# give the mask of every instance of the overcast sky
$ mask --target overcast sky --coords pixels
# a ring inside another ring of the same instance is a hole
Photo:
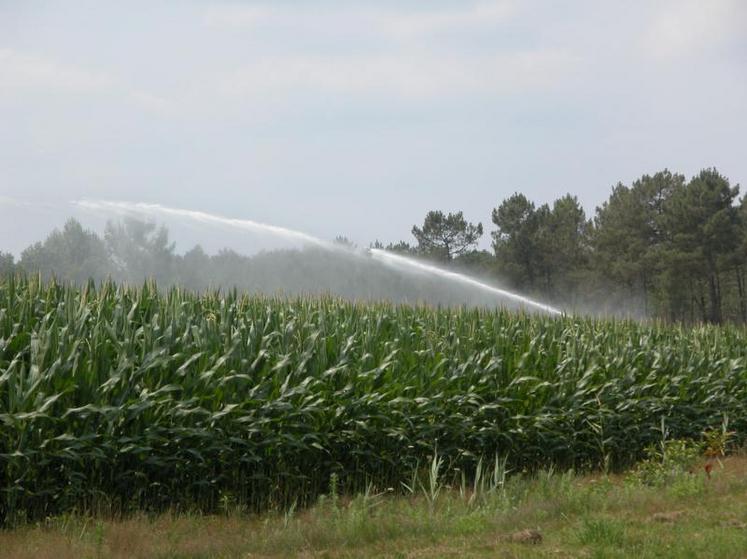
[[[735,183],[747,181],[747,2],[739,0],[600,1],[372,2],[45,2],[0,0],[0,249],[17,253],[74,214],[91,227],[100,227],[105,216],[80,213],[69,203],[82,197],[157,203],[293,227],[327,239],[342,233],[357,242],[411,240],[409,230],[429,209],[458,210],[487,227],[483,246],[489,246],[490,210],[516,190],[542,203],[570,192],[577,195],[589,214],[608,196],[611,186],[666,167],[690,175],[714,165]]]

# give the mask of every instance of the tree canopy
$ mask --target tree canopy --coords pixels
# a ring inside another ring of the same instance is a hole
[[[422,227],[413,226],[412,233],[418,242],[418,251],[422,254],[448,261],[464,254],[476,245],[483,232],[482,223],[475,225],[466,221],[461,211],[454,213],[445,214],[441,211],[429,211],[425,218]]]

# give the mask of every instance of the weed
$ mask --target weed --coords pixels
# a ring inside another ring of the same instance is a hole
[[[626,532],[625,525],[619,520],[607,518],[586,518],[582,520],[582,525],[578,531],[578,541],[583,545],[595,545],[621,547],[625,544]]]

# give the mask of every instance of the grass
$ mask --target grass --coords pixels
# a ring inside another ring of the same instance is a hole
[[[510,476],[500,488],[478,500],[465,488],[443,486],[436,496],[432,487],[426,486],[406,497],[368,491],[353,498],[328,493],[314,506],[304,510],[277,511],[258,516],[229,508],[221,515],[182,514],[142,515],[113,519],[67,515],[0,533],[0,550],[6,559],[113,558],[346,557],[523,557],[587,557],[591,558],[656,557],[747,557],[747,457],[729,457],[716,467],[709,481],[698,467],[695,473],[683,473],[663,486],[652,487],[633,482],[630,476],[584,475],[546,471],[530,476]],[[542,535],[541,543],[522,543],[517,531],[532,530]]]

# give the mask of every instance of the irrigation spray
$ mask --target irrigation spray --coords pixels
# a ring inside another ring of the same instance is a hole
[[[439,277],[448,281],[493,294],[529,308],[555,315],[560,315],[561,311],[553,307],[519,294],[487,284],[468,275],[448,270],[411,258],[379,249],[372,249],[365,251],[350,249],[342,245],[330,242],[297,230],[244,219],[230,218],[200,211],[175,208],[155,204],[83,199],[72,203],[83,209],[123,214],[135,214],[184,218],[205,224],[209,224],[258,233],[266,233],[289,240],[298,241],[328,250],[343,251],[358,257],[369,256],[382,264],[404,273],[422,273]]]

